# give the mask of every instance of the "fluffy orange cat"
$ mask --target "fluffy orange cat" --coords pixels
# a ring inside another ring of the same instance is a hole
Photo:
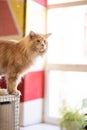
[[[25,72],[33,63],[33,62],[37,56],[42,56],[46,51],[48,47],[48,44],[46,39],[52,34],[48,33],[50,34],[38,34],[32,31],[30,31],[29,35],[26,36],[19,41],[14,41],[0,40],[0,75],[5,75],[6,79],[7,89],[0,89],[0,95],[9,94],[16,95],[20,95],[20,91],[17,90],[17,87],[20,81],[21,77]]]

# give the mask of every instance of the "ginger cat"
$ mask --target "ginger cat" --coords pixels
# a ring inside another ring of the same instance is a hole
[[[0,75],[5,75],[6,79],[7,89],[0,89],[0,95],[9,94],[15,95],[19,95],[21,94],[20,91],[17,90],[17,87],[20,81],[21,77],[22,76],[23,76],[25,72],[33,63],[36,57],[41,56],[47,51],[48,45],[47,40],[46,40],[51,34],[52,33],[44,34],[38,34],[32,31],[30,31],[29,35],[26,36],[19,41],[14,41],[0,40]]]

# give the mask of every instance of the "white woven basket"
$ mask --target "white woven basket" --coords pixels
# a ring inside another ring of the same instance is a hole
[[[0,130],[20,130],[19,123],[19,107],[20,97],[18,96],[11,95],[7,95],[5,96],[0,96]]]

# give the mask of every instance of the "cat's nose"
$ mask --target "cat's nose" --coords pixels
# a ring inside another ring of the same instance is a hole
[[[44,43],[42,43],[41,46],[44,47]]]

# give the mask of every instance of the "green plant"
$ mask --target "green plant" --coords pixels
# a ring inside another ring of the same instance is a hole
[[[63,106],[60,112],[61,116],[59,123],[61,130],[64,128],[67,130],[83,130],[87,125],[86,116],[82,113],[79,112],[81,111],[77,109],[73,109],[75,110],[69,108],[65,106]]]

